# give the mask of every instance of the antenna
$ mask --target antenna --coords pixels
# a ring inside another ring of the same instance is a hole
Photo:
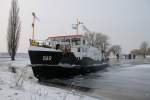
[[[79,32],[79,25],[84,23],[82,21],[81,23],[77,17],[77,36]]]
[[[72,28],[77,30],[77,36],[79,32],[79,25],[84,23],[82,21],[81,23],[77,17],[77,23],[75,24],[73,24]],[[75,26],[74,27],[74,25],[75,25]]]

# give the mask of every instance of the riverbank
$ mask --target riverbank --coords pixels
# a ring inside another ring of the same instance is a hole
[[[50,86],[45,86],[47,85],[40,84],[36,78],[34,78],[31,68],[30,68],[25,65],[29,64],[29,61],[23,58],[19,59],[16,59],[16,61],[12,61],[1,59],[0,62],[0,96],[1,100],[100,100],[97,98],[95,98],[88,96],[80,94],[74,90],[73,89],[67,90],[62,89]]]

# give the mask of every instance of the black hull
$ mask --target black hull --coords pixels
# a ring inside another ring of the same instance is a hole
[[[101,62],[95,62],[93,59],[89,58],[83,58],[80,60],[75,57],[73,53],[69,53],[66,55],[63,54],[63,52],[55,50],[47,49],[40,48],[39,50],[30,49],[28,52],[29,52],[30,62],[31,60],[31,66],[35,77],[36,77],[40,80],[45,79],[62,78],[67,78],[72,77],[78,75],[84,75],[88,73],[95,72],[100,71],[98,70],[102,70],[107,67],[108,67],[108,65]],[[67,63],[68,65],[65,64]],[[41,49],[43,50],[40,50]],[[96,63],[98,64],[95,64]]]
[[[104,69],[109,66],[107,65],[109,64],[100,64],[94,65],[82,66],[84,65],[80,66],[79,65],[75,66],[71,66],[71,65],[66,67],[59,65],[45,65],[40,64],[36,65],[31,65],[35,78],[36,77],[40,80],[59,78],[69,78],[73,77],[77,75],[84,75],[90,73],[99,71]]]
[[[32,64],[44,64],[55,65],[59,64],[60,60],[62,59],[63,53],[62,52],[48,51],[28,51],[31,63]]]

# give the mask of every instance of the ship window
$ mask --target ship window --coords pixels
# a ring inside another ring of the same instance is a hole
[[[80,52],[80,48],[78,48],[77,51]]]
[[[72,45],[80,45],[81,43],[81,41],[79,40],[72,40]]]
[[[76,41],[76,45],[80,45],[81,44],[80,41]]]
[[[83,40],[83,45],[85,45],[85,40]]]

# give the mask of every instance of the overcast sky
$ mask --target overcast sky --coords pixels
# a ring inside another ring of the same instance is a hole
[[[20,45],[18,51],[19,52],[27,52],[28,46],[29,48],[29,38],[31,38],[32,34],[32,29],[31,25],[32,21],[32,12],[34,11],[39,18],[40,20],[41,21],[36,23],[36,38],[39,39],[43,39],[47,37],[47,36],[67,34],[71,34],[71,33],[75,32],[72,28],[72,24],[76,22],[76,18],[79,18],[91,31],[100,32],[109,36],[110,40],[110,44],[117,44],[121,45],[122,48],[124,53],[128,53],[131,49],[138,48],[140,44],[142,41],[146,41],[150,43],[150,0],[19,0],[20,10],[20,15],[22,23],[22,29],[20,41]],[[8,23],[9,12],[11,1],[12,0],[1,0],[0,7],[0,52],[6,52],[7,50],[6,36]]]

